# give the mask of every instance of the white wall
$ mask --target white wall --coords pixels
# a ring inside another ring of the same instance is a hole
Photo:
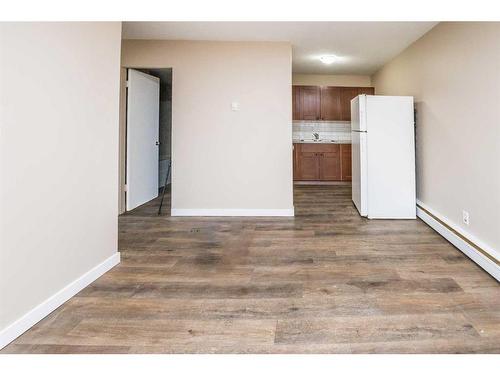
[[[500,23],[440,23],[384,67],[372,77],[378,95],[414,95],[418,112],[417,127],[417,194],[420,201],[458,228],[470,238],[500,259],[500,37]],[[462,209],[470,213],[470,227],[462,223]]]
[[[292,171],[291,45],[286,43],[158,41],[136,40],[124,40],[122,47],[122,66],[142,68],[173,68],[172,131],[172,210],[211,210],[216,213],[222,210],[255,210],[270,213],[274,210],[290,212],[293,208]],[[236,112],[231,110],[231,101],[240,102],[241,110]]]
[[[103,261],[117,254],[117,217],[119,72],[120,66],[121,23],[0,23],[0,331]]]

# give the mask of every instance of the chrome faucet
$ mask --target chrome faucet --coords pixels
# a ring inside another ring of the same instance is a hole
[[[313,133],[314,138],[315,140],[319,140],[319,134],[317,133]]]

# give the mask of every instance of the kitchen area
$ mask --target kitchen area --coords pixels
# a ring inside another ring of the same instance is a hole
[[[415,127],[413,97],[405,96],[377,96],[373,87],[364,87],[292,85],[293,107],[293,177],[295,185],[345,185],[351,187],[352,202],[361,216],[371,219],[412,219],[416,218],[415,181]]]
[[[293,113],[293,175],[295,184],[349,184],[352,178],[351,155],[351,100],[361,94],[374,95],[374,87],[309,86],[303,85],[292,85]]]

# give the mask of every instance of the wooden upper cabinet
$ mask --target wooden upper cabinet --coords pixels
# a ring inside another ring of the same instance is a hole
[[[341,87],[321,87],[320,92],[320,120],[336,121],[341,120],[341,114],[340,97]]]
[[[359,87],[358,90],[358,95],[363,94],[370,95],[374,95],[374,87]]]
[[[351,119],[351,100],[356,97],[359,93],[359,89],[356,87],[343,87],[342,89],[341,87],[340,104],[342,113],[341,116],[341,120],[344,121],[350,121]]]
[[[292,100],[293,106],[292,104],[293,110],[293,120],[301,120],[301,116],[300,109],[301,108],[300,103],[300,86],[292,86]]]
[[[293,113],[293,120],[304,120],[315,121],[319,120],[330,121],[350,121],[350,103],[353,98],[360,94],[374,94],[374,87],[346,87],[292,86]]]
[[[320,88],[316,86],[300,86],[299,97],[300,119],[305,120],[320,120]]]
[[[340,104],[342,112],[341,119],[343,121],[351,121],[351,110],[350,103],[352,99],[361,94],[374,95],[374,87],[342,87],[341,90],[341,96],[340,100],[341,104]]]

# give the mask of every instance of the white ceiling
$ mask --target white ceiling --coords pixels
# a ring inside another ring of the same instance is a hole
[[[207,40],[218,41],[284,41],[291,42],[293,47],[293,72],[312,74],[372,74],[434,26],[437,22],[123,22],[123,39]],[[317,59],[322,54],[333,54],[339,57],[339,61],[331,65],[325,65]]]

